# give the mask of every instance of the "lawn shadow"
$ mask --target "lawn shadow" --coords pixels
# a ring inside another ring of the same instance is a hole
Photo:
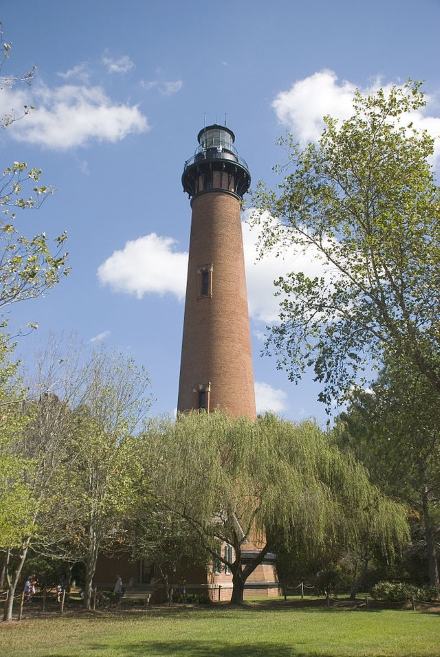
[[[118,647],[117,653],[118,657],[132,657],[148,655],[171,657],[285,657],[317,657],[319,653],[303,652],[300,647],[282,645],[275,643],[261,643],[232,644],[217,642],[213,643],[192,641],[156,641],[152,640],[147,642],[131,643]],[[319,657],[335,657],[334,653],[328,655],[320,652]],[[100,646],[89,646],[98,655]]]

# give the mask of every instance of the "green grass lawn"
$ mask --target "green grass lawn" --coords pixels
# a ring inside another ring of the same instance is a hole
[[[25,657],[112,656],[201,657],[207,655],[214,657],[308,657],[323,656],[327,657],[388,656],[399,657],[440,656],[440,614],[409,610],[337,609],[322,607],[299,608],[279,602],[279,606],[249,604],[239,608],[220,606],[186,608],[178,606],[167,608],[152,607],[144,609],[67,614],[63,617],[53,614],[0,625],[0,654],[6,657]]]

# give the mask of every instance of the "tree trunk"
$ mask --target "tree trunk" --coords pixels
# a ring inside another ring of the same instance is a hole
[[[240,605],[243,603],[244,591],[245,580],[243,578],[242,568],[240,563],[239,569],[233,572],[233,588],[231,600],[231,605]]]
[[[350,594],[350,600],[355,600],[358,592],[368,572],[369,558],[365,557],[363,560],[364,564],[360,575],[356,578],[351,587]]]
[[[241,549],[239,546],[239,540],[235,547],[235,554],[236,558],[233,564],[229,564],[233,575],[233,588],[231,600],[231,604],[236,605],[240,605],[243,603],[245,583],[247,579],[262,562],[266,554],[269,550],[269,547],[266,543],[266,545],[253,560],[244,567],[241,560]]]
[[[10,556],[10,551],[9,547],[6,551],[4,560],[0,576],[0,588],[3,589],[5,580],[6,579],[6,575],[8,571]]]
[[[435,524],[431,516],[429,500],[429,490],[425,485],[422,495],[422,503],[425,531],[425,536],[427,548],[428,566],[430,585],[433,586],[439,586],[439,575],[436,544],[435,537]]]
[[[14,598],[16,590],[27,555],[29,544],[29,537],[23,541],[19,558],[19,563],[11,580],[7,571],[6,572],[6,577],[8,585],[7,590],[7,599],[5,603],[3,619],[6,622],[11,621],[12,617]]]
[[[95,574],[99,548],[97,537],[92,525],[89,530],[89,541],[88,552],[85,564],[86,570],[84,597],[84,609],[90,609],[94,574]]]

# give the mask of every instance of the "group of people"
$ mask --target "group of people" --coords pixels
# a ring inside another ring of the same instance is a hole
[[[26,579],[24,587],[24,597],[26,602],[30,602],[36,590],[36,577],[32,575]],[[114,600],[117,605],[119,603],[123,595],[123,584],[121,576],[117,575],[115,584],[114,589]],[[56,589],[57,601],[60,603],[63,589],[61,585],[58,585]]]

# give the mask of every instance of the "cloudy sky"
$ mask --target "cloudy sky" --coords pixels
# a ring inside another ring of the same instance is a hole
[[[224,0],[220,3],[173,0],[77,0],[73,2],[20,0],[19,9],[12,3],[1,3],[4,41],[13,45],[0,75],[22,78],[36,66],[31,86],[19,82],[0,90],[0,117],[13,113],[20,118],[24,104],[36,108],[0,133],[3,170],[16,160],[44,169],[44,183],[54,185],[57,191],[38,212],[21,216],[21,229],[29,234],[43,231],[54,237],[66,229],[72,273],[44,298],[10,307],[8,316],[12,333],[28,322],[39,322],[36,334],[19,340],[18,352],[26,358],[51,330],[68,335],[74,331],[82,341],[93,344],[103,340],[110,346],[131,355],[149,371],[156,400],[152,413],[173,413],[176,407],[191,210],[180,181],[184,163],[197,147],[197,133],[205,123],[224,122],[235,132],[238,152],[248,162],[254,186],[259,179],[276,184],[272,168],[285,157],[275,141],[289,129],[301,143],[319,138],[323,115],[349,117],[354,89],[367,91],[412,79],[423,80],[429,106],[414,119],[434,134],[440,134],[440,87],[439,56],[440,2],[436,0],[333,0],[271,0]],[[297,387],[289,383],[285,374],[277,370],[274,358],[260,356],[267,324],[277,320],[277,303],[273,296],[273,280],[289,267],[316,272],[317,261],[291,252],[284,261],[272,257],[255,263],[256,233],[243,224],[258,410],[271,409],[292,420],[311,416],[325,422],[324,408],[315,401],[319,390],[308,375]]]

